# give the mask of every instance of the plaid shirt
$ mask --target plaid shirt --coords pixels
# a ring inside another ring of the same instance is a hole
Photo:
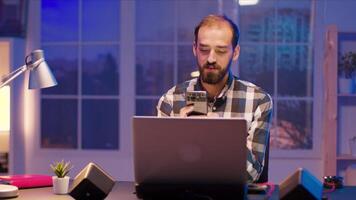
[[[252,182],[257,181],[261,175],[264,164],[264,161],[266,145],[269,135],[269,131],[272,115],[272,98],[260,88],[250,82],[239,80],[230,74],[228,81],[222,91],[214,101],[208,100],[208,111],[209,116],[217,116],[225,118],[242,118],[247,120],[248,129],[247,144],[248,151],[247,156],[247,164],[248,180]],[[158,116],[180,116],[180,109],[186,106],[185,97],[185,91],[199,91],[204,90],[198,78],[194,78],[172,88],[160,98],[157,107]]]

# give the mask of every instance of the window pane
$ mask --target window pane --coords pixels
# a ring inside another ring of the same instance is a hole
[[[178,37],[178,41],[191,42],[194,40],[194,30],[196,25],[200,22],[202,18],[208,15],[213,13],[217,13],[218,5],[218,1],[216,0],[197,0],[193,1],[176,1],[178,13],[177,23]]]
[[[25,37],[26,35],[26,25],[28,14],[27,9],[28,11],[28,2],[24,0],[18,0],[16,1],[0,1],[0,37]],[[1,155],[0,153],[0,173],[1,171]]]
[[[76,41],[78,38],[78,1],[73,0],[71,1],[42,0],[42,4],[41,15],[42,16],[41,23],[41,28],[42,42],[59,41]]]
[[[274,91],[274,61],[275,57],[274,52],[274,45],[241,45],[241,51],[239,61],[240,65],[240,77],[242,80],[246,80],[251,82],[262,88],[270,94],[273,95]]]
[[[240,14],[239,19],[239,23],[241,35],[241,41],[262,41],[267,42],[275,41],[275,26],[276,28],[275,21],[275,8],[276,0],[269,0],[267,1],[259,1],[259,3],[253,6],[240,6],[239,9]]]
[[[156,105],[157,107],[158,99],[139,99],[137,100],[136,101],[136,115],[139,116],[156,116],[157,114]]]
[[[119,111],[118,106],[119,100],[83,100],[82,103],[82,149],[119,149],[119,117],[118,115]]]
[[[312,0],[300,0],[296,1],[278,1],[277,12],[277,41],[282,42],[309,42],[310,22],[311,4]]]
[[[337,142],[338,146],[337,151],[338,155],[343,154],[347,154],[354,153],[354,151],[350,152],[351,148],[350,147],[350,139],[355,137],[356,129],[355,122],[355,118],[350,116],[354,116],[356,112],[356,100],[355,96],[351,95],[349,96],[339,96],[337,99],[337,104],[338,108],[337,113]],[[347,144],[349,145],[344,145]]]
[[[277,116],[277,122],[272,128],[271,132],[273,132],[276,134],[271,134],[271,144],[272,148],[285,149],[312,149],[313,145],[312,129],[313,119],[313,112],[312,107],[313,105],[311,101],[287,100],[281,100],[277,102],[278,111]]]
[[[0,173],[8,173],[9,171],[9,153],[7,152],[0,152]],[[7,143],[9,142],[7,141],[6,141]],[[4,142],[3,140],[2,142]]]
[[[51,46],[43,46],[46,61],[50,67],[56,78],[58,82],[57,86],[49,88],[42,90],[42,94],[77,94],[78,88],[78,47],[73,45],[63,46],[56,46],[51,45]]]
[[[179,46],[178,47],[178,83],[180,83],[188,80],[191,79],[191,72],[199,70],[196,64],[196,60],[193,54],[192,49],[192,45],[181,45]]]
[[[142,0],[136,0],[136,41],[173,41],[174,33],[174,7],[175,1],[164,1]]]
[[[86,0],[82,1],[83,7],[83,14],[82,18],[83,22],[82,27],[82,39],[85,41],[119,41],[119,26],[120,18],[119,20],[120,12],[120,1],[116,0]]]
[[[278,95],[283,96],[313,96],[313,79],[311,63],[308,59],[310,59],[308,51],[308,46],[304,45],[298,45],[300,46],[292,45],[277,46],[278,66]]]
[[[42,99],[41,112],[41,148],[66,148],[73,149],[77,148],[77,100],[59,99]]]
[[[83,45],[82,72],[82,93],[89,95],[118,95],[119,91],[119,80],[118,82],[119,73],[118,46],[110,45]]]
[[[137,45],[136,48],[136,93],[139,95],[161,95],[173,86],[173,50],[173,46],[159,45],[152,45],[148,46],[142,45]]]

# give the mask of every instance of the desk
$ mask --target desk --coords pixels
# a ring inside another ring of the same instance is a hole
[[[18,198],[13,198],[19,200],[29,200],[33,199],[40,200],[73,200],[72,196],[66,195],[54,195],[52,192],[52,187],[46,187],[44,188],[24,189],[20,189]],[[134,182],[117,182],[112,190],[106,199],[109,200],[138,200],[134,194],[133,195],[134,189]],[[334,192],[323,195],[327,197],[331,200],[336,200],[341,199],[339,200],[355,199],[356,191],[356,186],[347,186],[343,188],[335,190]],[[257,200],[264,199],[264,195],[248,195],[248,199]],[[273,200],[278,198],[278,187],[277,186],[271,198]]]
[[[54,195],[52,192],[52,187],[46,187],[44,188],[23,189],[19,190],[19,194],[18,198],[14,198],[14,199],[19,200],[29,200],[33,199],[40,200],[73,200],[72,196],[66,195]],[[106,199],[109,200],[138,200],[138,199],[134,193],[134,183],[132,182],[117,182],[112,190]],[[248,195],[248,199],[257,200],[264,199],[264,195]],[[278,192],[274,192],[272,198],[270,199],[278,199]]]
[[[356,186],[345,186],[345,187],[341,189],[337,189],[334,191],[333,192],[324,194],[325,197],[328,197],[329,200],[351,200],[355,199],[356,193]]]

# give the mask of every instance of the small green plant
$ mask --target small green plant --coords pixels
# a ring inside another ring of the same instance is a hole
[[[52,170],[58,178],[62,178],[66,176],[72,168],[73,167],[71,163],[69,162],[70,161],[66,162],[63,160],[59,162],[55,162],[50,165],[50,166]]]
[[[338,69],[339,75],[343,76],[346,78],[352,78],[356,70],[356,53],[351,51],[344,54],[339,61]]]

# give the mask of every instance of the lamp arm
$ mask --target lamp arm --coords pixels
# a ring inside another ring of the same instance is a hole
[[[0,87],[1,88],[8,84],[9,83],[17,77],[23,73],[28,70],[28,69],[27,65],[24,65],[14,71],[7,75],[3,78],[1,78]]]

